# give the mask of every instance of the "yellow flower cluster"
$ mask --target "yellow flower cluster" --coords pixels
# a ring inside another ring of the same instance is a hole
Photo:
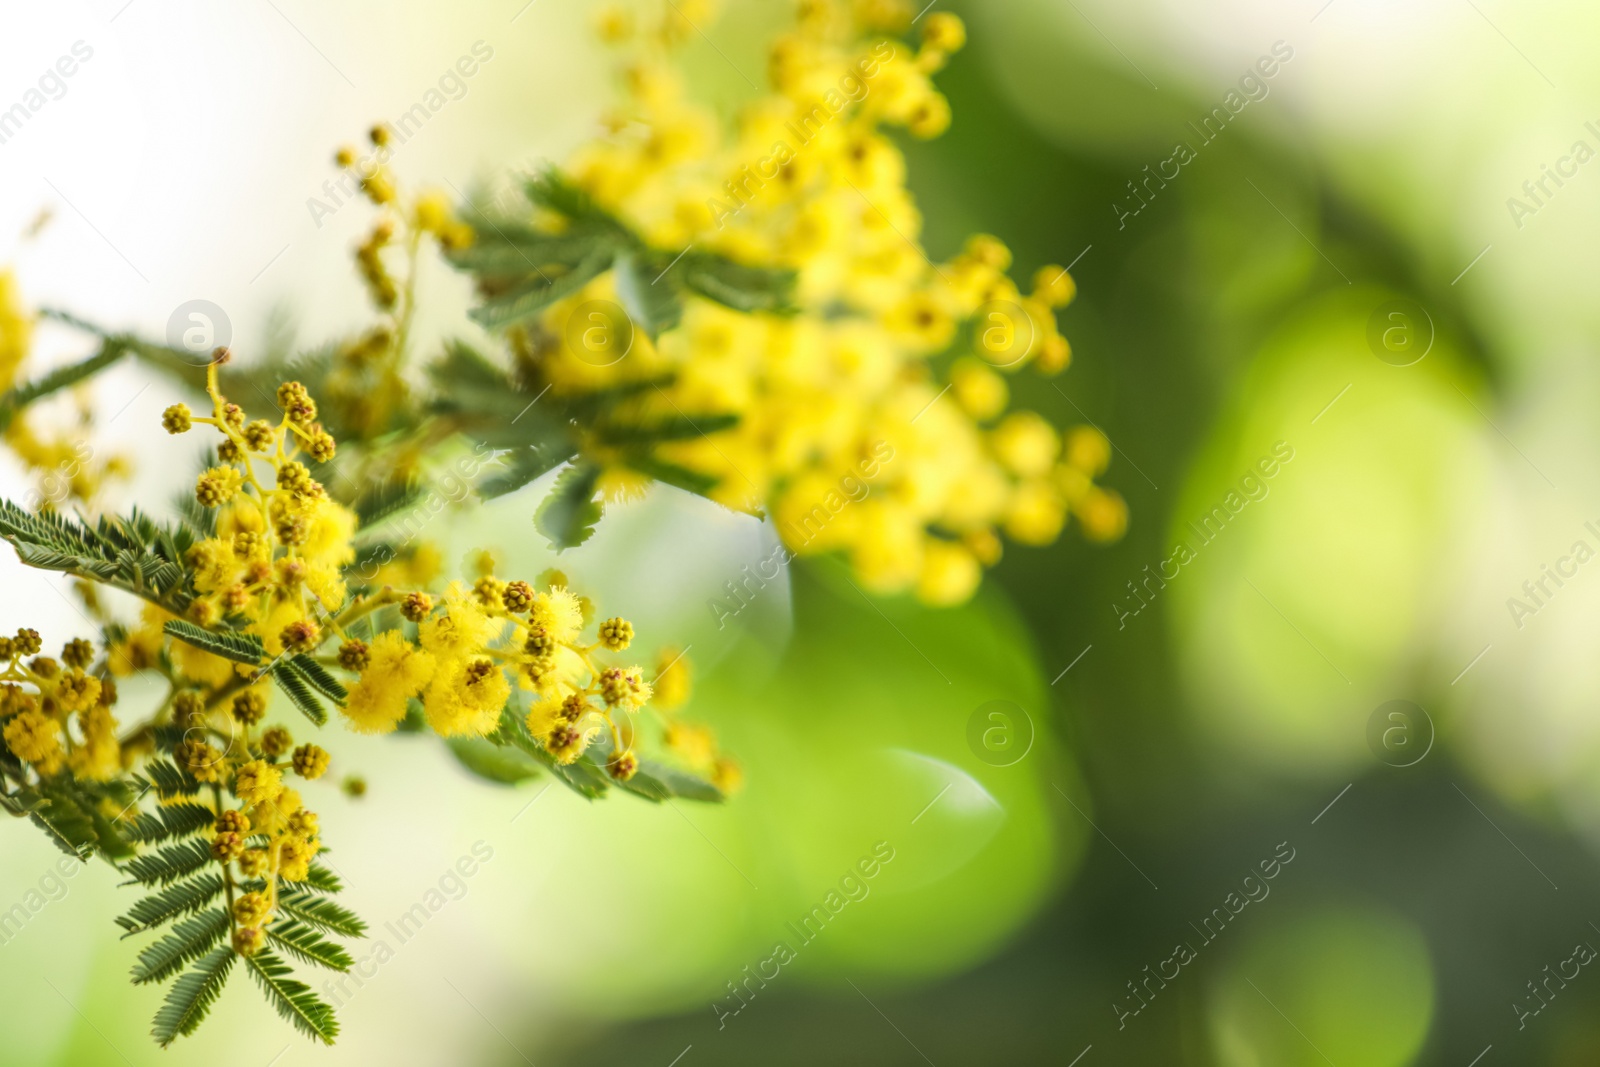
[[[194,495],[203,506],[217,509],[216,535],[198,543],[188,553],[196,596],[188,611],[193,621],[206,627],[225,620],[258,635],[270,654],[306,650],[316,645],[324,620],[342,606],[348,593],[339,569],[354,560],[355,514],[332,500],[299,456],[323,463],[334,456],[336,442],[317,421],[317,404],[297,381],[282,384],[276,397],[282,415],[277,422],[247,421],[244,411],[219,392],[217,370],[227,357],[221,354],[208,366],[208,387],[214,408],[210,417],[197,417],[182,403],[166,410],[162,422],[169,432],[182,433],[201,423],[215,427],[223,439],[216,452],[221,463],[199,475]],[[233,672],[229,662],[196,649],[180,653],[188,677],[217,686]],[[158,641],[165,614],[147,610],[143,641]]]
[[[353,178],[369,201],[382,211],[376,223],[355,250],[355,261],[373,303],[384,321],[339,348],[324,386],[328,403],[342,424],[364,439],[383,432],[408,401],[409,390],[402,372],[416,304],[415,281],[419,248],[428,237],[445,250],[459,249],[473,242],[473,231],[454,216],[448,196],[433,189],[407,200],[388,162],[392,131],[381,123],[370,130],[373,153],[360,157],[353,147],[342,147],[335,155],[335,163]]]
[[[116,734],[117,721],[110,710],[118,698],[114,682],[89,673],[95,655],[88,641],[70,640],[57,659],[39,655],[42,640],[36,631],[24,628],[11,637],[0,637],[0,710],[0,735],[11,754],[32,766],[41,778],[67,771],[82,780],[109,781],[124,770],[123,751]]]
[[[571,592],[563,573],[551,571],[541,577],[540,588],[521,580],[505,582],[487,574],[470,587],[453,584],[439,604],[420,592],[401,599],[402,615],[417,626],[414,641],[398,628],[380,632],[369,642],[350,638],[339,647],[339,664],[360,672],[342,711],[353,730],[379,734],[397,729],[414,698],[419,700],[428,725],[443,737],[484,736],[496,730],[515,683],[530,696],[527,730],[561,763],[574,763],[602,730],[613,741],[607,769],[615,779],[626,781],[637,772],[635,715],[652,702],[654,687],[642,668],[605,666],[597,653],[626,651],[635,637],[631,623],[618,617],[599,622],[593,642],[582,639],[594,613],[590,601]],[[688,694],[687,668],[676,654],[654,672],[665,698],[654,706],[660,713],[674,709]],[[736,765],[713,752],[702,763],[720,788],[735,783]]]
[[[56,507],[69,500],[88,502],[107,479],[126,478],[133,472],[130,461],[119,453],[97,459],[94,449],[74,434],[46,435],[37,430],[25,411],[14,415],[4,429],[4,441],[23,464],[42,475],[36,494],[38,508]],[[12,271],[0,269],[0,392],[15,386],[32,345],[34,320],[25,306]],[[79,410],[79,419],[86,424],[90,420],[87,408]]]
[[[930,262],[919,243],[922,220],[905,184],[905,157],[886,131],[899,126],[918,138],[941,134],[950,122],[950,106],[930,78],[966,40],[958,17],[933,12],[920,21],[920,45],[890,36],[909,29],[914,11],[898,1],[803,0],[797,25],[771,47],[768,94],[746,104],[732,135],[724,135],[711,111],[690,100],[670,47],[683,39],[684,4],[666,4],[664,21],[651,33],[635,36],[631,18],[611,11],[600,18],[604,40],[635,41],[624,66],[627,102],[607,119],[611,135],[580,149],[565,170],[602,207],[626,221],[656,249],[706,249],[751,266],[794,270],[800,315],[745,314],[702,299],[689,300],[680,326],[656,342],[637,329],[625,353],[592,351],[593,331],[565,329],[574,312],[592,301],[619,299],[612,273],[547,309],[539,328],[521,341],[540,374],[561,393],[674,374],[672,386],[650,394],[651,415],[733,411],[742,417],[735,428],[659,448],[664,459],[719,479],[713,496],[725,505],[769,513],[794,552],[843,551],[867,587],[884,594],[914,588],[926,602],[955,603],[966,599],[1001,552],[999,532],[1023,543],[1046,544],[1058,536],[1070,515],[1095,540],[1120,537],[1127,518],[1122,499],[1093,480],[1104,471],[1105,440],[1090,427],[1065,440],[1043,418],[1024,412],[1008,414],[1005,374],[1029,365],[1048,375],[1070,361],[1053,313],[1074,297],[1073,279],[1060,267],[1041,268],[1026,295],[1007,275],[1011,255],[995,237],[979,236],[944,263]],[[604,484],[614,494],[635,482],[618,460],[596,447],[596,459],[617,460]],[[547,217],[539,225],[557,231],[564,221]]]

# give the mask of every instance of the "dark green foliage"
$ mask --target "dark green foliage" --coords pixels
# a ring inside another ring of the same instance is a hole
[[[93,526],[50,512],[32,513],[7,500],[0,500],[0,536],[12,544],[21,560],[29,566],[71,574],[130,592],[176,613],[182,613],[193,599],[183,558],[194,542],[194,535],[187,527],[163,527],[135,509],[128,517],[102,516]]]
[[[171,932],[142,950],[131,973],[135,984],[164,980],[179,971],[189,962],[206,953],[229,931],[228,915],[221,909],[215,908],[177,923]]]
[[[215,813],[209,808],[195,804],[180,803],[160,806],[151,811],[138,814],[121,832],[132,841],[142,844],[156,843],[174,837],[187,836],[203,829],[210,828],[215,820]]]
[[[33,402],[86,379],[119,360],[128,350],[117,341],[107,341],[95,355],[76,363],[61,367],[32,382],[17,386],[0,396],[0,433],[7,429],[16,414]]]
[[[320,726],[327,722],[327,712],[316,697],[311,681],[291,661],[280,661],[272,675],[279,687],[289,698],[294,705],[314,723]]]
[[[159,893],[143,899],[133,906],[126,915],[115,920],[126,932],[123,937],[153,929],[176,917],[200,909],[224,891],[224,881],[218,874],[208,874],[174,884]]]
[[[193,840],[180,845],[165,847],[154,853],[147,853],[133,858],[124,867],[125,872],[132,875],[132,881],[124,884],[141,883],[148,885],[164,885],[196,872],[211,861],[208,843],[200,840]]]
[[[265,950],[257,955],[245,959],[245,963],[279,1014],[308,1036],[331,1045],[339,1030],[332,1008],[317,997],[308,986],[290,977],[290,968],[281,960]]]
[[[564,470],[535,514],[535,526],[558,551],[581,545],[593,535],[595,525],[602,516],[602,505],[596,498],[600,467],[580,461]]]
[[[347,687],[323,665],[304,653],[300,653],[292,657],[288,662],[296,672],[304,677],[305,681],[323,695],[336,702],[342,704],[348,695]]]
[[[205,629],[184,620],[174,619],[167,622],[164,627],[165,633],[210,653],[233,661],[258,666],[265,655],[265,649],[260,638],[253,634],[214,631]]]
[[[168,761],[159,759],[150,761],[144,768],[145,778],[139,780],[144,784],[154,788],[161,800],[168,800],[177,796],[192,796],[198,792],[200,784],[189,772]]]
[[[279,907],[283,912],[304,924],[314,926],[327,932],[350,937],[363,937],[367,929],[365,922],[339,904],[318,895],[311,890],[279,887]]]
[[[354,961],[343,947],[325,938],[314,929],[293,919],[275,921],[266,928],[267,937],[280,948],[304,962],[324,966],[341,972],[346,971],[353,965]]]
[[[709,802],[720,802],[726,798],[712,784],[696,776],[655,761],[642,760],[638,771],[629,782],[616,782],[606,773],[605,765],[612,751],[610,739],[602,733],[594,739],[580,758],[571,764],[564,765],[555,760],[539,741],[530,735],[523,720],[523,711],[513,703],[503,711],[497,730],[482,740],[492,745],[511,747],[528,759],[526,763],[499,759],[491,769],[531,769],[533,765],[543,766],[565,785],[589,799],[601,798],[612,785],[654,802],[675,798]],[[532,775],[498,777],[484,770],[485,760],[478,753],[473,761],[462,758],[463,764],[481,776],[500,782],[520,781]],[[459,759],[463,754],[452,745]]]
[[[213,951],[173,985],[155,1018],[152,1033],[159,1044],[165,1047],[178,1037],[191,1034],[205,1017],[219,994],[237,957],[230,947],[223,947]]]

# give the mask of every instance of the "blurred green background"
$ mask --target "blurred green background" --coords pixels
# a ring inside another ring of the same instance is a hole
[[[863,600],[829,565],[802,565],[723,630],[704,602],[773,543],[755,523],[658,491],[560,562],[584,588],[633,615],[648,640],[690,642],[699,683],[692,707],[746,763],[748,789],[723,809],[586,802],[540,783],[501,791],[469,778],[426,740],[336,738],[335,758],[374,783],[370,797],[324,815],[351,901],[395,954],[341,993],[345,1038],[331,1051],[309,1046],[237,988],[197,1038],[159,1054],[144,1036],[158,994],[126,986],[133,946],[111,942],[107,917],[124,901],[103,867],[42,887],[57,854],[19,825],[0,842],[0,910],[40,888],[63,890],[0,947],[0,1064],[784,1064],[1585,1065],[1600,1062],[1600,979],[1568,962],[1578,944],[1598,945],[1600,568],[1577,567],[1520,617],[1507,604],[1597,533],[1595,299],[1600,170],[1581,167],[1519,221],[1507,204],[1582,140],[1599,150],[1595,11],[1578,4],[1230,3],[938,0],[968,18],[972,43],[939,78],[957,118],[942,140],[905,145],[935,259],[981,229],[1012,245],[1019,273],[1073,261],[1080,297],[1062,316],[1075,361],[1061,379],[1016,378],[1015,399],[1063,424],[1094,421],[1117,447],[1108,480],[1131,502],[1131,532],[1115,547],[1012,548],[977,600],[959,611]],[[357,211],[322,232],[304,218],[332,145],[408,103],[476,37],[493,42],[499,61],[399,167],[408,178],[467,182],[565,150],[588,135],[609,91],[584,4],[295,5],[231,12],[116,3],[30,26],[45,62],[76,34],[104,41],[102,66],[61,105],[60,127],[21,146],[5,190],[7,220],[29,217],[76,152],[50,145],[102,138],[117,159],[169,159],[95,180],[82,215],[115,218],[114,237],[158,265],[191,260],[189,282],[136,286],[68,209],[59,240],[19,255],[40,293],[84,307],[83,281],[106,271],[105,303],[158,332],[169,304],[216,292],[246,339],[281,301],[309,336],[348,326],[356,291],[342,257]],[[778,14],[770,0],[742,0],[686,54],[700,87],[732,108]],[[549,565],[515,497],[437,531],[456,561],[487,535],[512,571]],[[384,930],[480,841],[493,857],[405,944]],[[236,78],[193,101],[173,71],[192,55],[201,81],[242,56]],[[844,881],[851,899],[811,942],[791,928]],[[203,289],[192,272],[218,256],[218,232],[244,265]],[[1143,184],[1181,140],[1196,150],[1175,178]],[[11,568],[17,625],[39,581]],[[439,323],[467,299],[441,271]],[[168,401],[160,385],[134,398],[145,419]],[[1212,540],[1193,531],[1220,504],[1228,521]],[[1194,128],[1217,107],[1230,115],[1212,141]],[[1240,87],[1263,55],[1277,71]],[[249,278],[286,241],[281,266]]]

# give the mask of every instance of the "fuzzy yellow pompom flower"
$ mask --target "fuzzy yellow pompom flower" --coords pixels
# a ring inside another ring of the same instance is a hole
[[[34,764],[50,764],[60,757],[60,728],[55,719],[36,710],[25,710],[6,722],[2,733],[7,746],[14,755],[21,759]]]
[[[578,598],[563,586],[556,586],[548,592],[537,593],[529,612],[529,629],[543,629],[558,643],[570,643],[575,639],[583,624],[582,606]]]
[[[373,640],[367,650],[367,666],[356,683],[351,687],[342,712],[352,729],[361,733],[387,733],[396,728],[405,715],[409,699],[422,691],[434,674],[436,663],[434,656],[411,645],[399,631],[384,631]]]
[[[252,760],[237,769],[233,790],[235,794],[243,804],[251,806],[275,801],[283,791],[281,770],[261,760]]]
[[[445,598],[445,613],[428,619],[419,625],[419,642],[423,648],[442,660],[460,659],[474,654],[483,647],[498,627],[482,609],[473,595],[457,584],[451,588]]]
[[[235,922],[244,927],[256,927],[262,925],[270,913],[270,903],[264,894],[251,892],[242,895],[234,901],[232,912]]]
[[[502,670],[487,658],[455,660],[445,662],[434,677],[425,694],[423,701],[428,723],[441,736],[483,736],[493,731],[498,723],[501,711],[510,695],[510,686]]]

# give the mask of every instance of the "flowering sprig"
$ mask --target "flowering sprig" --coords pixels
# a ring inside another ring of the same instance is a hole
[[[267,720],[274,685],[285,703],[321,727],[332,704],[356,732],[392,731],[413,716],[443,737],[512,746],[589,796],[598,776],[649,798],[719,799],[738,779],[732,762],[695,753],[712,782],[640,759],[634,717],[651,698],[642,668],[603,666],[596,657],[630,647],[634,628],[620,617],[601,621],[593,643],[580,638],[593,610],[559,575],[545,575],[541,587],[484,576],[471,588],[454,585],[438,600],[425,589],[382,588],[352,597],[344,575],[355,564],[359,520],[312,472],[326,469],[339,449],[307,387],[293,380],[275,389],[276,418],[254,418],[222,392],[221,373],[232,357],[224,348],[206,367],[207,415],[176,403],[162,413],[162,426],[173,435],[208,427],[220,438],[194,486],[190,523],[164,529],[139,516],[87,526],[0,501],[0,531],[25,562],[138,594],[147,604],[136,628],[115,623],[91,594],[85,604],[105,620],[101,656],[89,640],[73,639],[56,658],[42,656],[40,635],[29,629],[0,640],[0,798],[9,812],[29,816],[74,856],[102,855],[152,892],[118,921],[129,935],[171,928],[139,954],[134,983],[173,981],[152,1031],[162,1045],[195,1030],[236,965],[250,971],[270,1003],[308,1036],[330,1043],[339,1031],[332,1009],[293,975],[284,957],[343,971],[353,962],[334,936],[362,936],[364,923],[330,899],[339,882],[316,858],[323,850],[319,818],[288,780],[317,781],[331,768],[328,751]],[[164,677],[168,693],[145,721],[118,736],[116,678],[149,673]],[[669,705],[685,696],[684,670],[675,660],[657,673]],[[532,710],[518,714],[513,687],[525,694]]]

